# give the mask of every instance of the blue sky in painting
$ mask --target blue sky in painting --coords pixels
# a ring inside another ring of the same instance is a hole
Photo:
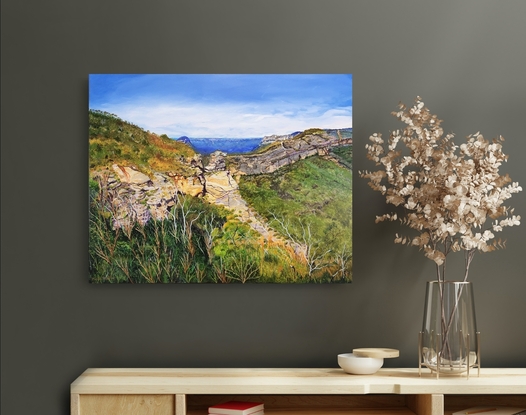
[[[218,138],[224,137],[235,138],[261,137],[273,134],[286,134],[311,128],[352,128],[352,74],[248,75],[221,74],[211,75],[200,74],[182,75],[138,75],[94,74],[89,77],[89,108],[110,112],[147,130],[175,138],[180,136]]]

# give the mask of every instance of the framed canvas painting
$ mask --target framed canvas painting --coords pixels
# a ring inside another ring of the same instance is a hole
[[[187,74],[92,74],[89,78],[89,277],[91,283],[347,283],[352,281],[352,74]]]

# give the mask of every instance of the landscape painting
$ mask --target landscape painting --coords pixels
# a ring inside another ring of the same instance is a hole
[[[232,283],[348,283],[352,281],[352,74],[91,74],[89,78],[89,279],[91,283]]]

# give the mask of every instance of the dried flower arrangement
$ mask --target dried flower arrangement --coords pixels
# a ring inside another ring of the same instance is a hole
[[[370,138],[371,144],[366,145],[368,159],[381,166],[379,170],[360,172],[360,176],[369,179],[369,186],[385,195],[387,203],[403,207],[406,214],[401,218],[396,212],[376,217],[376,222],[397,220],[417,232],[416,236],[396,236],[395,242],[419,247],[427,257],[435,261],[438,281],[445,281],[446,257],[450,252],[463,250],[465,254],[465,267],[464,282],[468,277],[470,264],[476,251],[487,252],[506,246],[503,241],[495,238],[495,234],[508,226],[520,225],[520,216],[514,215],[513,209],[502,204],[522,189],[517,182],[512,182],[508,174],[499,175],[499,166],[509,158],[502,151],[503,137],[488,141],[479,133],[468,136],[467,141],[459,146],[452,141],[453,134],[444,134],[440,120],[425,107],[420,97],[416,97],[414,107],[408,108],[400,103],[399,110],[391,114],[407,125],[404,129],[393,131],[386,143],[380,134],[373,134]],[[396,148],[401,141],[406,147],[405,151]]]

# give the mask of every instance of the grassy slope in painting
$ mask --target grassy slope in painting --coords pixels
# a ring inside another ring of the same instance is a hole
[[[306,275],[308,280],[319,278],[323,281],[346,280],[351,273],[351,247],[352,217],[351,213],[352,199],[352,172],[332,162],[316,155],[282,168],[274,173],[248,176],[241,176],[240,189],[242,197],[277,230],[281,236],[302,245],[304,260],[299,268],[301,275]]]
[[[90,224],[89,229],[90,281],[96,283],[244,283],[248,282],[299,283],[348,282],[352,281],[352,169],[352,140],[350,131],[308,130],[286,141],[267,144],[249,154],[231,155],[216,153],[206,156],[199,154],[187,143],[148,132],[112,114],[100,111],[89,111],[90,137]]]

